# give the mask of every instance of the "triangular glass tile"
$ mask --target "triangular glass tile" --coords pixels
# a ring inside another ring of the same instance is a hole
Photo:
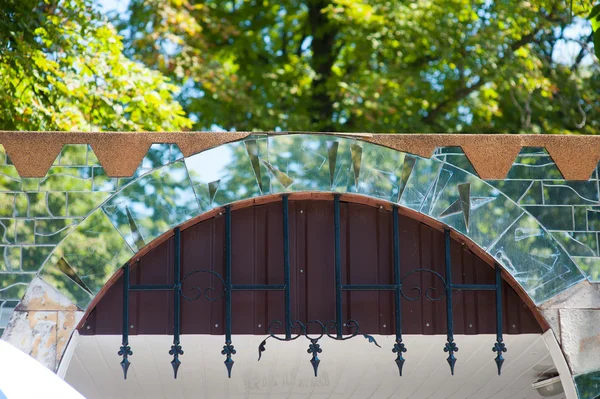
[[[294,180],[289,177],[288,175],[283,172],[282,172],[263,159],[260,159],[262,162],[273,175],[277,181],[281,184],[286,188],[288,188],[292,183],[293,185]]]
[[[397,202],[399,202],[406,187],[406,185],[416,162],[416,158],[412,157],[413,156],[405,155],[402,168],[401,179],[399,185]]]
[[[258,144],[256,140],[245,140],[244,143],[255,175],[256,181],[262,193],[262,178],[260,169],[259,154],[259,149]]]
[[[91,295],[92,295],[92,292],[87,286],[80,278],[74,270],[62,256],[58,262],[57,261],[56,267],[64,274],[79,286]]]
[[[209,197],[210,204],[212,205],[219,187],[220,182],[220,178],[219,180],[213,181],[208,183]]]
[[[336,166],[337,160],[337,156],[339,145],[338,141],[327,141],[328,156],[329,168],[330,184],[330,188],[332,188],[335,175]]]
[[[139,230],[137,225],[132,215],[128,206],[125,207],[129,225],[132,233],[132,238],[136,245],[138,250],[142,248],[146,245],[141,233]]]
[[[351,156],[354,175],[354,182],[356,187],[358,188],[358,184],[360,176],[362,160],[362,147],[354,143],[351,147]]]

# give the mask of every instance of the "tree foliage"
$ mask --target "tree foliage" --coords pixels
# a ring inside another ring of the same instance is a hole
[[[600,124],[600,82],[598,61],[593,55],[591,26],[584,18],[592,8],[584,2],[574,2],[572,11],[566,0],[418,0],[412,1],[386,0],[131,0],[128,13],[119,19],[128,55],[169,76],[183,89],[178,98],[199,130],[216,125],[228,129],[402,132],[596,133]],[[566,48],[577,50],[566,60],[556,56]]]
[[[176,130],[191,126],[181,106],[173,97],[178,88],[162,74],[126,57],[123,53],[123,45],[113,26],[93,8],[90,0],[0,0],[0,129],[20,130]]]

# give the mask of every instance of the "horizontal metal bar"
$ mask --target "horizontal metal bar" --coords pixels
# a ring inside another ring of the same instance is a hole
[[[474,291],[495,291],[496,289],[496,285],[487,285],[467,284],[453,284],[452,287],[453,290]]]
[[[341,289],[344,291],[392,291],[396,290],[397,286],[395,285],[375,285],[355,284],[349,285],[341,285]]]
[[[262,285],[232,285],[231,287],[232,291],[270,291],[285,290],[285,285],[269,285],[266,284]]]
[[[130,292],[131,291],[162,291],[173,290],[175,286],[171,285],[133,285],[129,287]]]

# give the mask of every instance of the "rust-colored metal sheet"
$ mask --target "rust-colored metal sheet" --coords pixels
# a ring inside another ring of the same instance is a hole
[[[289,223],[292,318],[305,322],[314,318],[325,322],[335,319],[335,291],[333,202],[329,200],[289,200]],[[349,284],[393,284],[392,214],[389,209],[356,203],[341,202],[341,244],[342,282]],[[283,223],[281,202],[271,202],[265,204],[233,209],[232,214],[232,284],[283,284]],[[416,273],[404,281],[404,290],[408,296],[418,293],[408,289],[413,286],[422,288],[421,296],[415,301],[402,300],[403,334],[446,334],[446,314],[442,283],[429,273]],[[182,230],[182,276],[198,269],[210,269],[223,276],[225,257],[224,249],[225,217],[221,213],[203,220]],[[441,231],[400,213],[400,252],[402,275],[417,269],[431,269],[444,276],[444,235]],[[232,329],[234,334],[266,334],[269,321],[284,319],[284,292],[247,292],[233,291],[232,296]],[[388,335],[395,333],[393,292],[343,292],[344,320],[355,319],[364,333]],[[130,292],[130,334],[173,334],[173,292]],[[495,295],[493,291],[453,292],[454,334],[495,334]],[[183,334],[224,334],[224,300],[210,301],[200,299],[196,301],[181,301],[181,328]],[[120,277],[108,290],[78,330],[84,335],[121,333],[122,281]],[[173,284],[173,239],[170,238],[143,255],[131,273],[132,284]],[[454,284],[493,284],[495,280],[493,268],[461,242],[453,240],[451,246]],[[507,282],[503,292],[504,333],[541,333],[542,329],[531,311]],[[214,297],[222,293],[222,286],[217,278],[197,274],[185,281],[183,289],[187,296],[195,296],[194,286],[215,288]],[[426,291],[432,297],[442,297],[441,301],[430,301],[425,296]]]

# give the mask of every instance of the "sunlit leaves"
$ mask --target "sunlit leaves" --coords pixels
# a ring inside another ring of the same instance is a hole
[[[17,2],[5,0],[0,2],[0,123],[2,129],[21,130],[180,130],[191,126],[180,105],[173,98],[179,89],[163,75],[125,57],[121,40],[112,26],[92,8],[91,0],[76,0],[67,2],[24,0]]]

